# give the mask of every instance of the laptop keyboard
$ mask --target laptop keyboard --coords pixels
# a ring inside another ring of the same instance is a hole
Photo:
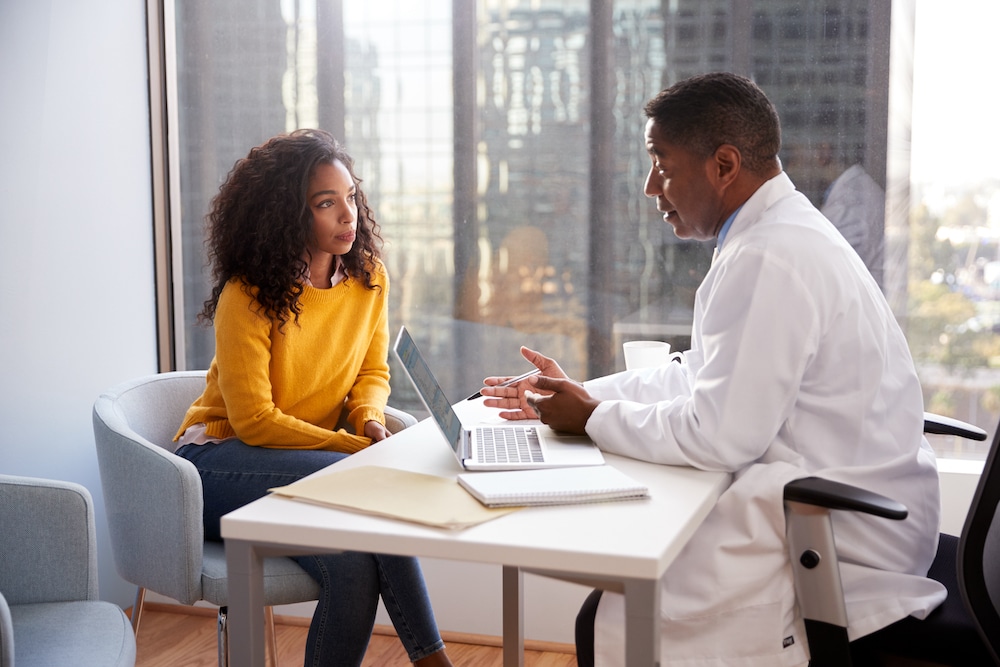
[[[540,462],[544,461],[536,429],[529,427],[504,427],[476,427],[477,461],[484,463],[493,463]]]

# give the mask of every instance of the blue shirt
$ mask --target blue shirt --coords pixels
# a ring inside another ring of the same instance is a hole
[[[717,237],[717,250],[721,249],[727,234],[735,218],[742,207],[742,205],[736,209],[727,219],[720,230]]]

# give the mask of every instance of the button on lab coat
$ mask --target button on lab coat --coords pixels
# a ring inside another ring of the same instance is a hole
[[[691,348],[679,363],[587,381],[586,388],[602,402],[587,422],[587,431],[605,451],[659,463],[733,472],[733,483],[668,570],[662,582],[661,665],[767,667],[805,664],[808,656],[786,548],[782,490],[787,481],[812,475],[855,485],[900,500],[910,510],[907,520],[895,521],[842,511],[833,516],[852,639],[912,614],[923,617],[946,597],[943,586],[924,577],[936,551],[940,506],[935,458],[923,434],[923,397],[907,344],[881,291],[856,253],[782,173],[764,184],[742,207],[695,298]],[[622,664],[624,657],[622,596],[605,593],[598,611],[595,643],[598,664]]]

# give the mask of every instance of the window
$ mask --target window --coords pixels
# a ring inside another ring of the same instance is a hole
[[[724,68],[753,76],[775,102],[784,122],[783,164],[797,186],[820,207],[831,183],[849,167],[863,169],[885,201],[861,250],[907,332],[925,387],[927,408],[994,428],[1000,408],[1000,234],[993,231],[998,210],[995,186],[971,179],[945,184],[938,178],[950,166],[929,158],[910,180],[909,119],[912,104],[914,161],[921,133],[936,129],[918,123],[920,107],[930,96],[920,86],[923,59],[914,64],[915,0],[831,0],[820,7],[789,0],[734,3],[729,0],[549,0],[478,0],[451,4],[434,0],[216,0],[173,0],[180,179],[179,263],[177,367],[206,368],[213,355],[212,331],[195,323],[208,292],[202,241],[207,204],[232,166],[253,144],[294,127],[320,126],[345,140],[384,231],[386,261],[393,280],[390,326],[407,325],[425,349],[452,401],[476,390],[484,375],[525,370],[517,349],[523,343],[555,356],[574,377],[590,377],[622,368],[621,343],[632,337],[663,337],[682,349],[688,345],[693,294],[709,263],[713,245],[678,241],[644,196],[643,103],[664,86],[695,73]],[[919,0],[916,36],[926,44],[925,31],[995,24],[983,14],[997,11],[965,0],[942,7]],[[393,404],[422,413],[401,373],[394,374]],[[935,442],[948,455],[983,457],[986,446]],[[954,18],[920,19],[923,13],[967,12]],[[592,51],[594,42],[612,44],[609,53]]]

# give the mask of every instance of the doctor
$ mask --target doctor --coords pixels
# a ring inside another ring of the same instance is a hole
[[[935,553],[939,524],[939,494],[935,458],[923,435],[922,393],[906,342],[880,290],[856,252],[783,173],[779,160],[780,130],[774,107],[755,83],[730,73],[713,73],[678,82],[647,103],[645,141],[651,164],[644,188],[679,238],[717,239],[717,255],[696,295],[691,348],[680,363],[616,374],[580,384],[569,379],[554,360],[524,347],[521,353],[543,373],[509,388],[495,387],[504,378],[487,378],[482,395],[508,419],[538,418],[557,429],[590,435],[605,451],[653,462],[732,472],[734,482],[663,577],[661,665],[692,667],[769,667],[807,664],[808,654],[786,549],[782,491],[785,482],[811,475],[852,484],[898,499],[911,510],[906,521],[889,521],[853,513],[836,513],[834,520],[852,640],[912,614],[922,618],[945,598],[944,588],[924,577]],[[580,664],[615,664],[623,663],[623,597],[607,592],[590,597],[577,621]]]

